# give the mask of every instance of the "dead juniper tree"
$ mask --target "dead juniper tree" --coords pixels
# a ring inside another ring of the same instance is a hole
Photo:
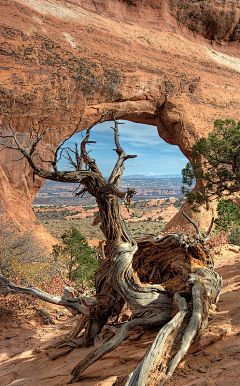
[[[205,234],[200,233],[197,224],[183,213],[197,230],[195,235],[176,233],[162,237],[150,236],[135,241],[128,232],[124,221],[120,213],[120,200],[124,201],[127,206],[131,204],[131,199],[135,192],[132,188],[122,191],[119,187],[126,160],[135,156],[126,154],[119,141],[118,124],[114,117],[114,137],[118,159],[108,180],[103,177],[94,159],[89,156],[86,145],[91,144],[90,135],[93,126],[103,120],[103,114],[97,122],[86,130],[86,134],[79,148],[76,144],[74,152],[66,150],[69,161],[73,167],[73,171],[58,171],[58,159],[66,140],[57,147],[50,162],[50,167],[46,169],[39,165],[40,157],[38,153],[38,146],[42,141],[45,131],[40,129],[32,134],[28,146],[23,146],[8,119],[2,130],[1,139],[6,141],[4,147],[14,149],[25,157],[35,173],[42,178],[56,181],[80,183],[81,188],[76,194],[80,196],[88,192],[95,198],[98,205],[100,226],[105,238],[105,245],[102,249],[102,259],[95,274],[96,295],[91,297],[84,296],[70,297],[66,291],[62,297],[50,295],[36,288],[16,286],[3,277],[0,278],[6,292],[15,293],[20,292],[30,294],[49,302],[62,305],[79,314],[79,322],[69,337],[54,346],[56,350],[65,346],[70,350],[77,347],[93,345],[93,349],[72,371],[72,382],[79,381],[84,371],[105,354],[116,348],[136,326],[159,326],[159,331],[151,347],[140,364],[125,380],[125,386],[142,386],[154,384],[164,385],[171,376],[193,341],[202,333],[208,322],[208,311],[211,304],[217,302],[222,283],[221,278],[214,270],[213,254],[205,244],[211,229]],[[122,324],[118,329],[112,325],[126,302],[132,311],[131,320]],[[99,334],[110,330],[109,338],[99,342]],[[79,130],[77,125],[75,131]]]

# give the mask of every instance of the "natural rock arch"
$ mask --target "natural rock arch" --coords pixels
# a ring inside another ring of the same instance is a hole
[[[37,124],[38,120],[49,113],[49,125],[56,127],[65,114],[76,122],[82,111],[81,129],[92,124],[103,110],[115,112],[116,118],[157,125],[161,137],[170,143],[177,144],[188,158],[192,144],[200,137],[209,132],[215,119],[230,117],[237,120],[240,107],[239,74],[240,68],[239,55],[239,5],[237,0],[224,2],[203,0],[197,2],[177,0],[130,1],[120,0],[107,1],[55,0],[9,0],[1,2],[0,9],[2,17],[0,36],[1,76],[0,92],[1,108],[12,116],[14,127],[27,139],[26,126],[30,117]],[[40,226],[33,214],[31,204],[34,196],[43,182],[37,176],[33,182],[32,171],[24,160],[12,163],[13,153],[5,149],[1,154],[0,180],[1,210],[23,229],[29,226],[40,232]],[[198,269],[197,275],[202,277],[200,284],[194,275],[190,277],[188,295],[195,297],[195,306],[199,299],[199,290],[201,286],[209,301],[215,300],[218,290],[212,283],[219,284],[211,269],[205,270],[190,264],[189,269]],[[50,134],[40,153],[46,156],[70,131],[70,127],[59,127],[58,131]],[[174,300],[181,310],[176,315],[181,319],[186,310],[178,296]],[[194,262],[195,247],[188,256],[188,262]],[[204,312],[210,302],[204,300]],[[188,252],[188,239],[183,246]],[[193,242],[199,243],[198,234]],[[207,254],[207,261],[211,262],[211,256]],[[203,322],[207,314],[203,312]],[[191,311],[196,315],[193,305]]]
[[[0,52],[2,80],[0,87],[1,108],[14,116],[16,129],[24,133],[29,115],[36,121],[48,111],[51,124],[56,127],[61,116],[67,111],[69,116],[76,117],[83,111],[83,126],[91,125],[102,110],[115,111],[116,118],[157,125],[160,136],[168,142],[178,145],[185,156],[189,157],[190,148],[197,139],[211,130],[215,118],[237,118],[239,107],[239,77],[240,65],[238,57],[239,43],[239,6],[237,1],[224,2],[203,0],[199,2],[162,0],[149,2],[144,0],[127,2],[123,0],[104,1],[76,0],[60,1],[10,0],[0,4],[2,18],[0,40],[2,47]],[[31,201],[42,183],[38,178],[33,183],[30,169],[23,161],[18,163],[8,162],[14,157],[11,152],[1,152],[0,176],[2,183],[0,188],[1,206],[4,213],[23,229],[28,226],[38,228],[38,233],[45,232],[40,227],[31,209]],[[64,127],[56,134],[49,137],[50,144],[56,146],[69,131]],[[177,217],[173,222],[180,223],[182,219]]]
[[[10,218],[22,229],[32,228],[31,222],[35,223],[35,232],[38,238],[43,238],[50,246],[54,240],[45,231],[36,218],[31,208],[31,204],[35,196],[45,181],[37,176],[33,178],[31,169],[23,159],[19,160],[17,155],[10,150],[6,149],[2,153],[2,159],[9,160],[11,157],[13,161],[18,161],[10,164],[3,161],[2,176],[3,181],[10,177],[10,181],[7,181],[6,186],[3,182],[2,197],[2,210],[6,218]],[[172,129],[171,125],[168,121],[165,123],[161,116],[163,111],[165,112],[164,108],[165,102],[160,107],[156,107],[152,112],[149,112],[148,107],[144,105],[140,113],[138,105],[138,112],[133,111],[137,107],[133,104],[127,112],[116,111],[116,116],[121,119],[130,120],[139,123],[148,123],[157,127],[160,137],[170,144],[179,146],[180,150],[184,148],[183,142],[190,139],[183,136],[178,136],[177,132]],[[58,146],[62,139],[71,132],[72,128],[67,119],[62,127],[46,134],[45,142],[40,150],[42,158],[47,159],[51,158],[52,150]],[[81,114],[86,116],[85,123],[80,124],[78,130],[85,128],[86,124],[93,121],[96,116],[96,111],[101,110],[99,105],[96,110],[92,107],[85,113]],[[177,222],[173,219],[168,227],[176,225],[184,225],[189,222],[182,216],[178,215],[180,218]],[[183,209],[191,216],[196,218],[196,215],[192,214],[191,208],[186,204]],[[18,212],[14,211],[11,201],[14,201],[14,206],[18,202],[19,208]],[[181,128],[182,124],[180,116],[176,126]],[[23,138],[26,142],[29,135],[26,133],[22,133]],[[207,229],[207,223],[204,221],[203,228]],[[49,125],[51,125],[51,119],[46,116],[46,120],[49,120]],[[210,223],[212,214],[211,212],[208,217]],[[14,126],[16,121],[13,117],[12,124]],[[31,119],[27,118],[24,122],[30,122]],[[184,149],[187,157],[190,153]],[[19,197],[19,188],[23,192]],[[116,107],[112,103],[109,107]],[[89,120],[89,110],[91,111]],[[38,124],[35,121],[34,125]]]

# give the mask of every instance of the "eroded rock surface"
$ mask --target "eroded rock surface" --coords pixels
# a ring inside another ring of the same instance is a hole
[[[73,128],[64,118],[68,117],[75,122],[82,116],[81,129],[95,121],[103,111],[115,111],[116,117],[156,126],[161,137],[170,144],[178,145],[185,156],[189,157],[191,147],[197,139],[212,130],[214,119],[230,117],[237,120],[240,104],[239,78],[240,64],[239,52],[240,8],[238,1],[203,0],[195,2],[188,0],[154,0],[150,2],[145,0],[99,0],[95,1],[87,0],[14,0],[0,0],[1,21],[0,30],[0,88],[1,108],[13,118],[12,123],[16,130],[25,133],[31,120],[36,125],[39,117],[48,116],[49,127],[57,126],[57,131],[51,131],[42,144],[40,151],[46,158],[50,156],[52,150]],[[45,181],[39,178],[34,180],[30,169],[24,160],[12,162],[20,157],[11,150],[1,151],[0,181],[1,209],[22,228],[33,227],[46,238],[44,231],[32,212],[31,204],[35,195]],[[182,223],[181,217],[175,217],[171,225]],[[205,216],[203,225],[209,227]],[[23,139],[27,142],[27,134],[23,134]],[[111,119],[108,113],[105,119]]]

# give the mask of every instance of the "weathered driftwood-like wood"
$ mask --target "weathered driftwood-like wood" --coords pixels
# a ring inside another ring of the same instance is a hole
[[[166,322],[166,318],[161,314],[156,316],[143,318],[135,319],[131,321],[124,323],[114,337],[109,341],[102,343],[94,349],[74,368],[71,373],[73,376],[71,382],[77,381],[81,375],[90,365],[94,363],[104,355],[118,347],[120,343],[124,340],[129,330],[139,325],[144,326],[152,325],[161,323]]]
[[[59,342],[52,345],[46,347],[46,349],[56,348],[61,348],[66,346],[73,347],[81,347],[84,345],[83,338],[77,338],[77,337],[81,332],[85,326],[88,320],[85,315],[81,315],[76,325],[72,331],[67,338]]]
[[[21,293],[30,295],[38,298],[44,301],[66,307],[66,308],[71,309],[76,309],[79,313],[84,315],[88,317],[90,316],[89,310],[84,303],[85,297],[83,299],[79,298],[69,298],[62,296],[51,295],[35,287],[25,287],[16,285],[12,283],[7,279],[0,275],[0,282],[4,286],[5,290],[4,289],[5,294],[10,293]],[[94,301],[94,297],[92,300]]]
[[[101,252],[102,259],[95,274],[96,288],[96,295],[92,297],[81,296],[74,298],[53,296],[33,287],[29,288],[16,286],[5,278],[0,278],[7,291],[13,293],[26,293],[40,298],[46,301],[64,306],[76,311],[81,315],[80,320],[69,338],[54,345],[56,350],[66,347],[66,353],[75,347],[96,345],[92,351],[73,369],[71,382],[79,381],[84,371],[97,360],[120,344],[130,330],[137,326],[159,326],[159,332],[143,361],[128,378],[126,386],[143,386],[153,384],[164,386],[193,341],[201,334],[207,323],[209,306],[218,300],[221,287],[221,278],[214,270],[214,258],[206,243],[210,230],[205,234],[201,234],[196,223],[183,212],[184,216],[192,223],[196,231],[195,235],[177,233],[161,237],[151,235],[137,241],[133,240],[127,231],[125,223],[120,213],[120,198],[128,207],[135,192],[132,188],[122,191],[118,186],[123,173],[125,160],[136,156],[126,155],[119,142],[118,123],[115,119],[114,136],[118,159],[108,180],[103,177],[94,159],[90,157],[86,149],[86,145],[93,142],[89,139],[92,126],[88,129],[79,150],[77,144],[73,156],[67,151],[69,161],[75,170],[62,172],[57,167],[58,154],[63,151],[62,146],[65,141],[59,145],[47,170],[36,164],[36,150],[43,137],[45,131],[38,131],[32,138],[28,146],[23,148],[7,117],[2,138],[11,139],[16,145],[5,144],[6,149],[10,147],[19,151],[27,159],[35,174],[47,179],[65,182],[77,182],[83,186],[76,195],[82,195],[86,191],[96,198],[99,209],[98,221],[105,238],[105,245]],[[132,320],[122,325],[119,330],[112,328],[110,340],[106,340],[98,344],[97,338],[105,326],[119,315],[124,303],[128,304],[132,312]],[[61,356],[62,352],[51,357],[55,358]],[[96,123],[101,122],[102,116]],[[75,130],[79,127],[80,121]]]
[[[145,356],[143,360],[139,365],[129,376],[126,383],[126,386],[138,386],[145,385],[150,371],[154,372],[153,371],[153,366],[156,367],[156,357],[159,363],[159,352],[161,356],[161,361],[164,361],[164,357],[168,349],[170,349],[170,343],[172,343],[172,339],[169,339],[170,335],[176,336],[188,311],[187,303],[185,299],[178,294],[175,294],[174,297],[178,304],[179,312],[166,324],[161,329],[157,335],[150,349]]]

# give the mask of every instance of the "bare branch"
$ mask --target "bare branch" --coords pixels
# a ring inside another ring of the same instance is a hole
[[[47,302],[60,305],[66,307],[74,308],[75,309],[80,313],[88,317],[90,316],[89,310],[82,303],[81,298],[68,298],[63,296],[59,296],[51,295],[35,287],[26,287],[18,286],[12,283],[7,279],[1,275],[0,276],[0,283],[1,283],[5,286],[6,290],[5,294],[10,293],[23,293],[34,296],[43,300]],[[85,296],[84,298],[84,303],[85,301]]]
[[[14,138],[14,136],[12,135],[5,135],[1,133],[0,134],[1,134],[1,138]],[[6,130],[6,128],[3,129]],[[1,127],[2,127],[2,126],[1,125]]]
[[[92,143],[96,143],[93,141],[89,141],[90,133],[91,129],[102,120],[102,119],[105,114],[105,112],[103,112],[100,118],[96,121],[87,129],[85,137],[81,143],[81,147],[80,145],[81,151],[81,156],[86,166],[88,166],[91,171],[98,173],[102,176],[98,168],[94,159],[90,157],[87,151],[86,150],[86,144]]]
[[[52,163],[52,160],[44,160],[39,153],[35,153],[34,156],[36,156],[44,163]]]
[[[75,156],[77,165],[76,170],[80,171],[81,169],[82,171],[83,163],[84,163],[83,158],[79,153],[77,144],[75,142]]]
[[[20,287],[0,275],[0,281],[6,289],[5,293],[24,293],[35,296],[48,302],[61,305],[83,314],[81,321],[73,333],[74,340],[70,339],[58,344],[58,348],[69,343],[70,349],[79,345],[90,346],[98,334],[102,332],[105,325],[120,313],[125,302],[132,311],[132,320],[123,324],[112,339],[99,345],[86,356],[73,371],[73,380],[78,380],[85,369],[106,353],[115,348],[122,342],[129,330],[136,326],[164,325],[146,356],[146,360],[143,365],[139,365],[126,383],[130,386],[155,384],[159,369],[161,378],[167,373],[162,385],[167,381],[197,335],[201,334],[207,323],[209,305],[217,300],[221,286],[221,277],[213,271],[213,256],[210,250],[204,243],[210,232],[213,221],[206,235],[200,233],[198,225],[183,211],[183,215],[194,227],[197,233],[193,235],[177,233],[160,238],[152,235],[137,242],[127,233],[126,225],[121,216],[119,204],[119,199],[123,199],[128,208],[135,191],[132,187],[123,192],[118,186],[123,173],[125,160],[136,156],[126,154],[119,141],[118,124],[113,114],[114,123],[114,137],[118,158],[108,182],[103,178],[94,159],[90,157],[85,145],[93,143],[90,139],[90,133],[93,126],[101,121],[104,114],[88,129],[79,149],[75,143],[75,151],[64,147],[64,143],[79,129],[80,120],[73,133],[61,143],[53,154],[52,171],[43,170],[36,163],[42,158],[36,151],[37,145],[44,133],[43,122],[39,121],[39,128],[30,140],[30,146],[23,148],[21,137],[14,132],[8,119],[8,134],[16,149],[27,159],[35,174],[41,177],[51,180],[67,182],[78,182],[79,185],[75,192],[75,196],[81,196],[87,191],[96,198],[100,213],[94,218],[94,224],[101,222],[100,227],[106,239],[105,244],[101,243],[100,248],[102,258],[98,268],[95,272],[96,297],[85,297],[71,298],[65,293],[62,297],[51,295],[34,287]],[[58,171],[57,162],[65,154],[75,171]],[[178,303],[179,312],[175,314],[176,308],[173,303]],[[77,336],[85,326],[83,336]],[[88,170],[82,170],[84,164]]]
[[[187,220],[188,218],[188,220],[194,227],[196,231],[197,235],[199,235],[200,237],[201,234],[198,226],[195,221],[188,216],[183,210],[182,213]]]
[[[206,242],[209,237],[214,223],[214,217],[212,217],[211,223],[208,230],[205,235],[205,240]]]
[[[115,117],[113,112],[113,118],[116,126],[111,128],[114,130],[114,138],[116,146],[115,152],[116,151],[118,155],[118,159],[109,178],[108,182],[112,184],[113,183],[118,186],[122,176],[124,169],[124,161],[130,158],[134,158],[138,156],[136,155],[126,155],[126,154],[123,148],[121,147],[119,139],[119,133],[118,126],[119,124]]]
[[[0,145],[4,147],[0,150],[1,153],[5,148],[7,149],[20,150],[18,149],[20,148],[16,147],[13,146],[0,144]]]
[[[87,191],[87,190],[88,189],[84,188],[78,192],[75,193],[75,196],[78,197],[80,196],[82,198]]]
[[[130,207],[132,203],[131,201],[133,197],[137,192],[134,188],[129,187],[128,189],[127,187],[127,192],[125,194],[124,198],[124,202],[126,206],[128,211],[129,211],[129,207]]]
[[[81,117],[75,128],[74,132],[65,139],[57,148],[55,152],[53,152],[53,161],[44,161],[41,156],[37,153],[38,158],[43,162],[50,163],[55,171],[53,172],[45,169],[41,167],[35,162],[34,158],[36,151],[37,146],[45,133],[49,129],[44,130],[41,135],[35,131],[35,137],[31,139],[31,144],[27,147],[23,147],[20,143],[17,135],[11,125],[11,121],[6,115],[5,117],[8,125],[7,128],[2,125],[2,128],[11,132],[11,134],[7,134],[7,137],[12,139],[15,143],[16,146],[6,144],[2,144],[3,148],[1,151],[6,148],[20,151],[20,152],[27,160],[29,164],[33,169],[35,174],[42,178],[57,181],[63,182],[67,182],[80,183],[83,179],[87,177],[95,178],[104,180],[97,168],[96,171],[88,170],[85,171],[81,170],[81,165],[83,164],[82,157],[78,152],[76,153],[77,161],[77,166],[78,170],[72,171],[68,171],[62,172],[57,170],[57,161],[61,158],[63,150],[62,147],[65,142],[73,136],[76,131],[78,131],[81,121]],[[91,126],[91,128],[103,118],[104,112],[101,117]],[[0,137],[4,138],[5,134],[3,132]],[[58,160],[58,154],[60,150],[60,157]],[[40,125],[41,127],[41,120]]]
[[[77,165],[73,160],[68,150],[66,150],[67,156],[69,156],[65,158],[68,159],[69,163],[76,169],[77,169]]]
[[[59,151],[67,140],[68,140],[78,131],[81,121],[82,117],[82,113],[79,120],[79,121],[76,126],[73,132],[60,143],[57,148],[55,152],[53,161],[52,162],[52,166],[56,174],[58,171],[57,167],[58,157],[58,153]]]

